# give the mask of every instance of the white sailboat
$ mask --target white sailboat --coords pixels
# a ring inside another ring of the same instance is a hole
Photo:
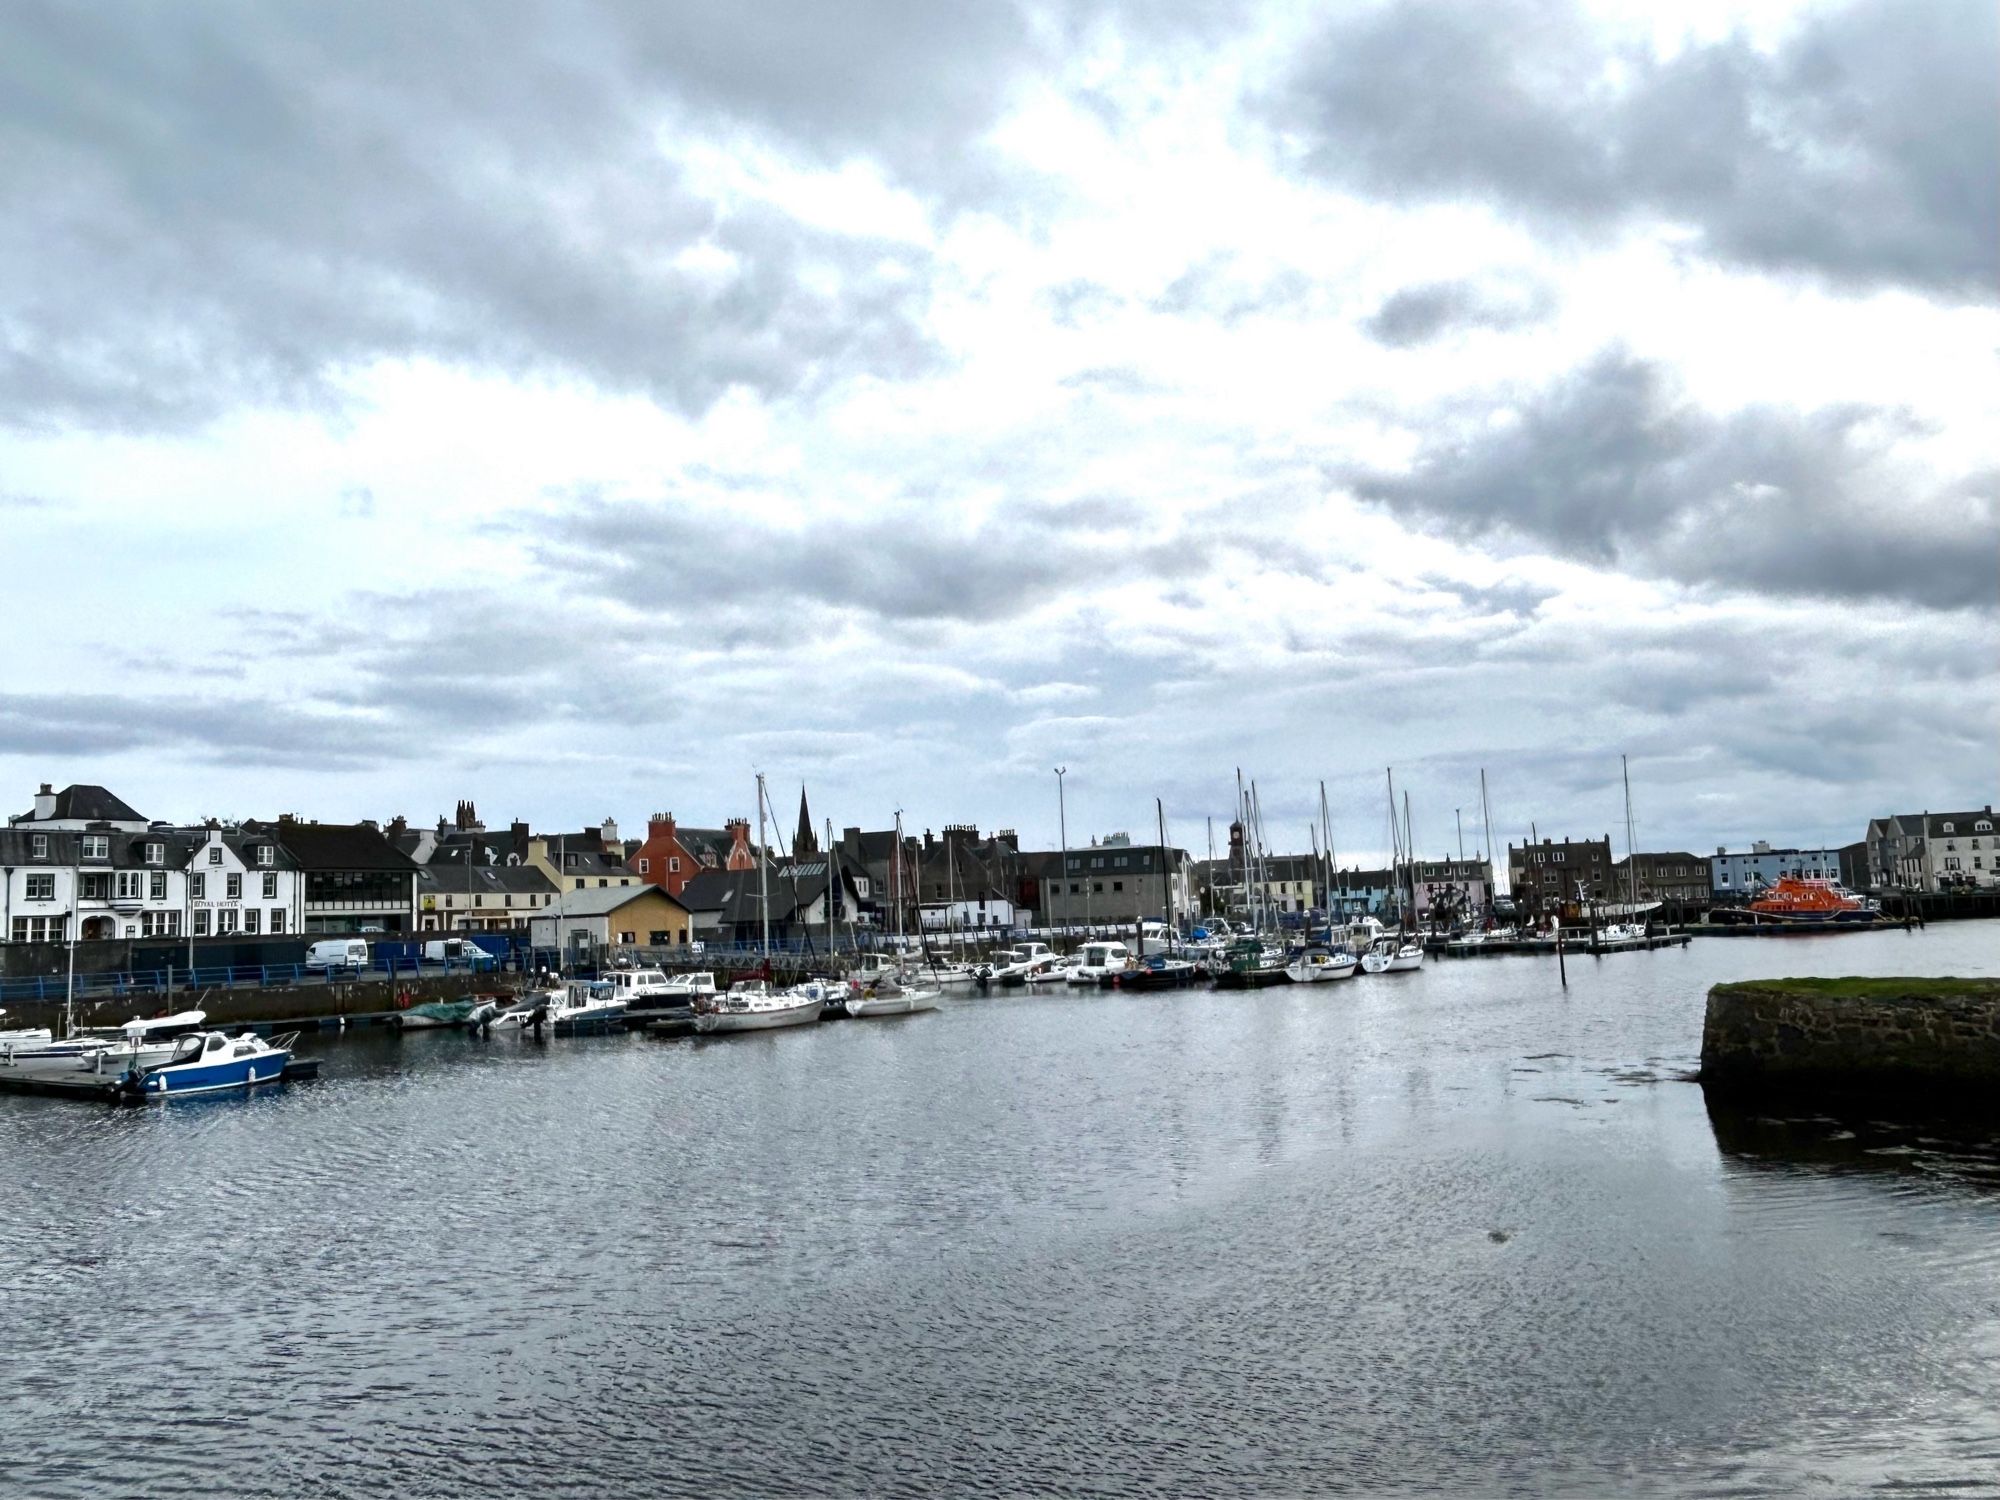
[[[1307,950],[1286,964],[1284,972],[1293,983],[1308,984],[1351,978],[1357,969],[1357,958],[1350,952],[1314,947]]]
[[[1424,949],[1415,941],[1400,941],[1394,938],[1385,938],[1377,941],[1361,956],[1360,965],[1364,973],[1375,974],[1410,971],[1421,968],[1424,957]]]

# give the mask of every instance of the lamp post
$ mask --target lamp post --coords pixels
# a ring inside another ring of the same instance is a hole
[[[1059,766],[1053,769],[1058,781],[1059,803],[1059,835],[1062,853],[1060,875],[1056,888],[1057,896],[1067,896],[1067,873],[1066,805],[1064,787],[1065,767]],[[1068,910],[1065,902],[1063,914],[1064,946],[1068,952]]]

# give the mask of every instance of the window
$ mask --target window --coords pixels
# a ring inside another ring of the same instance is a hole
[[[196,937],[203,937],[209,935],[210,929],[210,911],[206,908],[197,908],[192,915],[192,935]]]
[[[26,878],[25,899],[32,901],[52,901],[54,897],[54,877],[52,872],[47,874],[29,874]]]
[[[1121,880],[1114,880],[1112,884],[1114,892],[1122,892],[1124,888],[1124,882]]]
[[[599,887],[602,888],[608,887],[608,878],[599,878],[598,883]]]
[[[272,846],[266,845],[258,845],[256,853],[256,863],[260,866],[271,866],[274,862],[274,852]]]
[[[476,907],[483,906],[483,894],[475,893],[472,899],[472,904]]]
[[[269,912],[268,932],[275,934],[283,934],[286,929],[286,911],[282,908],[272,908]]]
[[[12,924],[12,939],[18,943],[36,942],[41,943],[63,942],[66,938],[67,917],[26,917],[16,916]]]
[[[643,875],[650,873],[650,862],[648,858],[642,857],[637,860],[637,865],[639,873]]]
[[[49,853],[49,840],[47,834],[33,834],[31,838],[31,857],[38,859],[48,858]]]
[[[260,910],[254,906],[244,909],[242,916],[243,923],[242,928],[243,932],[248,935],[254,935],[259,932],[260,924]]]
[[[81,857],[85,859],[105,859],[109,857],[109,836],[97,835],[85,835],[81,841]]]
[[[111,889],[109,872],[91,872],[81,876],[79,893],[80,899],[92,901],[105,901],[110,899]]]
[[[178,935],[180,912],[170,911],[147,911],[143,916],[143,934],[148,937],[172,937]]]
[[[1955,832],[1955,826],[1953,822],[1946,821],[1941,824],[1941,831],[1946,834],[1951,834]]]
[[[232,934],[237,931],[239,914],[235,908],[225,907],[218,910],[217,929],[219,934]]]
[[[210,846],[208,853],[208,863],[212,866],[220,866],[223,862],[223,850],[220,844]]]
[[[164,863],[164,845],[160,843],[146,843],[144,852],[145,862],[149,865],[160,865]]]
[[[155,871],[150,874],[150,882],[149,895],[151,900],[162,901],[166,899],[167,891],[167,879],[164,871]]]
[[[115,878],[116,886],[116,898],[120,900],[144,900],[146,881],[145,871],[118,871]]]
[[[626,931],[618,934],[618,942],[622,945],[633,945],[635,936],[633,932]]]
[[[649,933],[649,946],[660,947],[668,946],[670,941],[669,933],[655,930]]]
[[[670,856],[668,860],[668,869],[670,873],[679,873],[681,868],[681,861],[679,856]]]
[[[277,877],[275,873],[265,873],[261,880],[261,892],[262,898],[268,901],[277,898]]]
[[[1982,819],[1975,823],[1974,827],[1975,832],[1984,833],[1989,833],[1993,831],[1993,826],[1990,820]]]
[[[1099,894],[1103,893],[1103,881],[1095,881],[1091,883],[1093,893]]]
[[[233,872],[226,875],[226,899],[232,901],[240,900],[242,896],[242,875]]]
[[[204,873],[197,872],[190,875],[190,898],[196,900],[205,899],[206,891],[206,877]]]

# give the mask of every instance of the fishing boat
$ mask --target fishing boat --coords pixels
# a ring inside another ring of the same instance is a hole
[[[1287,982],[1286,963],[1283,954],[1267,947],[1258,937],[1239,937],[1226,952],[1226,965],[1217,976],[1217,988],[1257,988]]]
[[[711,1034],[781,1028],[817,1021],[825,1010],[826,994],[822,989],[807,995],[773,990],[767,981],[760,979],[738,980],[721,996],[695,998],[695,1029],[702,1034]]]
[[[1399,941],[1393,937],[1377,940],[1360,958],[1362,972],[1376,974],[1417,970],[1423,965],[1424,947],[1413,941]]]
[[[935,987],[901,985],[893,981],[885,981],[845,1000],[843,1006],[847,1015],[856,1018],[908,1014],[935,1009],[941,992]]]
[[[1359,965],[1355,955],[1344,950],[1332,950],[1312,946],[1284,965],[1284,973],[1292,982],[1301,984],[1324,982],[1352,977]]]
[[[706,981],[706,993],[715,993],[713,974],[667,976],[660,968],[611,969],[602,976],[602,981],[610,986],[613,997],[624,1000],[628,1008],[651,1008],[658,1005],[684,1003],[694,993],[703,992],[698,986],[700,981]]]
[[[245,1088],[280,1080],[290,1059],[295,1032],[269,1041],[249,1032],[232,1037],[220,1031],[192,1032],[178,1039],[168,1061],[145,1069],[129,1069],[119,1085],[127,1092],[147,1098],[204,1094]]]

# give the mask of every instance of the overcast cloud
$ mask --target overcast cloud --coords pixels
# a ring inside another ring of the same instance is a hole
[[[22,806],[36,782],[104,781],[146,812],[432,817],[470,795],[490,820],[735,816],[759,768],[840,823],[976,821],[1054,839],[1053,765],[1068,765],[1072,833],[1148,827],[1156,794],[1184,844],[1226,818],[1237,766],[1256,776],[1279,842],[1300,844],[1324,777],[1345,852],[1380,848],[1383,767],[1412,789],[1420,839],[1442,851],[1488,769],[1497,838],[1616,826],[1618,754],[1630,754],[1643,843],[1853,838],[1871,812],[1992,798],[2000,735],[1999,35],[1992,6],[1967,0],[1687,9],[1579,2],[938,6],[886,0],[858,6],[14,6],[0,21],[0,519],[15,624],[0,651],[0,762]]]

